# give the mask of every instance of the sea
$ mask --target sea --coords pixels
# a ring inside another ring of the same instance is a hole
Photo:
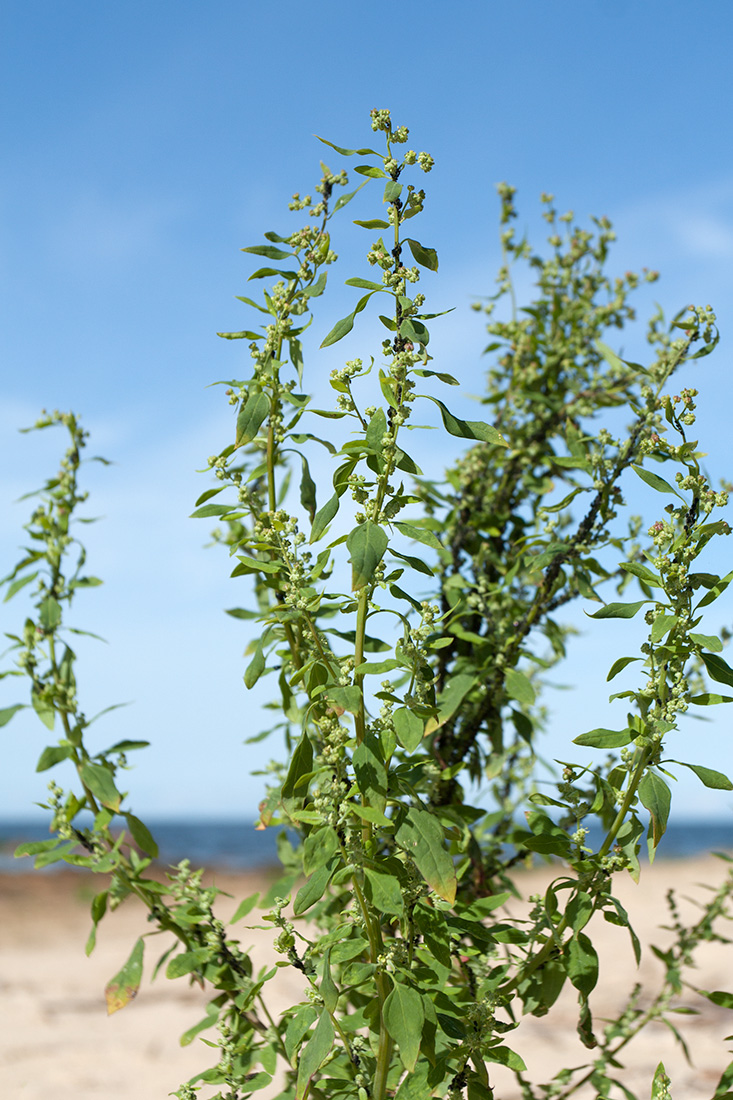
[[[150,820],[145,822],[159,845],[159,863],[173,866],[186,857],[193,867],[203,867],[233,872],[255,870],[277,865],[277,839],[280,829],[270,828],[259,831],[255,829],[253,817],[245,820]],[[689,858],[716,851],[733,854],[733,817],[729,819],[689,819],[670,823],[657,852],[657,859]],[[14,858],[15,847],[24,842],[49,838],[48,825],[41,819],[18,819],[0,819],[0,874],[31,871],[33,860],[28,857]],[[62,862],[43,870],[50,873],[65,867]],[[596,844],[601,840],[591,831],[588,843]]]

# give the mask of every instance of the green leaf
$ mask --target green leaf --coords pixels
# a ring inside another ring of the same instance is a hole
[[[443,725],[453,716],[468,693],[479,681],[476,676],[466,673],[460,673],[450,677],[438,700],[438,715],[434,718],[430,718],[426,724],[425,735],[430,734]]]
[[[418,264],[436,272],[438,271],[438,255],[435,249],[425,247],[414,239],[406,238],[406,243],[408,244],[414,258]]]
[[[309,876],[331,860],[338,850],[338,838],[334,829],[328,824],[311,831],[306,838],[303,847],[303,867],[305,875]]]
[[[620,731],[614,731],[602,728],[598,728],[583,734],[573,739],[573,743],[578,745],[602,749],[623,747],[631,743],[635,736],[635,732],[628,728]]]
[[[385,1027],[392,1038],[397,1045],[402,1063],[408,1072],[413,1072],[419,1055],[424,1017],[424,1009],[422,999],[417,991],[400,983],[393,977],[394,986],[384,1003],[383,1016]]]
[[[138,847],[145,853],[154,859],[158,857],[159,853],[158,845],[147,827],[141,820],[131,813],[125,815],[131,835]]]
[[[335,1036],[334,1028],[328,1010],[324,1007],[312,1036],[299,1053],[296,1092],[296,1100],[303,1100],[312,1078],[322,1065],[326,1058],[331,1053]]]
[[[668,761],[671,763],[676,763],[685,767],[693,771],[707,788],[723,790],[733,790],[733,784],[729,778],[722,772],[699,765],[690,764],[680,761]]]
[[[229,340],[241,339],[258,340],[263,339],[263,334],[258,334],[250,330],[243,330],[238,332],[217,332],[216,335],[221,338]],[[247,302],[249,302],[249,299],[238,299]],[[266,310],[262,310],[263,312],[267,312]],[[253,305],[256,303],[250,303]]]
[[[439,407],[444,425],[448,433],[456,437],[470,439],[489,443],[495,445],[508,446],[507,442],[498,430],[483,422],[465,421],[453,415],[441,401],[427,394],[422,394],[421,396],[431,401]]]
[[[194,511],[189,518],[218,518],[228,513],[232,513],[236,510],[236,506],[231,504],[206,504]]]
[[[371,296],[377,292],[371,291],[360,299],[353,312],[342,319],[333,327],[320,346],[321,348],[329,346],[337,342],[350,332],[353,327],[356,315],[364,309]]]
[[[333,1013],[337,1006],[339,994],[336,986],[332,978],[330,966],[330,960],[331,948],[327,948],[324,954],[323,969],[323,974],[319,990],[321,996],[325,1007],[329,1012]]]
[[[49,730],[53,730],[55,721],[55,710],[52,704],[43,699],[33,690],[31,697],[32,706],[37,715],[42,722]]]
[[[404,907],[401,889],[399,883],[393,874],[372,867],[364,866],[365,882],[368,898],[377,912],[386,913],[400,917],[404,915]]]
[[[666,829],[671,801],[671,792],[666,782],[655,771],[649,771],[644,774],[639,784],[638,791],[641,802],[649,812],[651,817],[652,833],[654,848],[658,845]]]
[[[650,638],[653,643],[658,643],[674,628],[678,621],[676,615],[666,615],[664,614],[657,617],[652,624],[650,634]]]
[[[96,800],[108,808],[118,812],[122,796],[116,789],[111,772],[105,767],[99,764],[87,763],[81,768],[80,775],[83,783],[89,790]]]
[[[358,155],[362,156],[367,155],[374,155],[382,159],[382,154],[368,148],[354,149],[349,149],[338,146],[327,140],[315,135],[318,140],[332,148],[342,155],[347,156]]]
[[[722,578],[718,578],[704,597],[697,603],[697,609],[711,604],[726,589],[733,579],[733,570]]]
[[[534,704],[536,698],[534,689],[528,677],[523,673],[513,668],[508,668],[505,673],[505,687],[510,698],[514,699],[524,706],[529,706]]]
[[[683,500],[685,499],[664,479],[640,466],[632,465],[634,472],[648,485],[657,491],[662,493],[674,495]]]
[[[266,393],[258,392],[249,395],[246,402],[239,412],[237,419],[235,441],[235,447],[238,448],[251,442],[257,435],[262,424],[270,412],[270,400]]]
[[[455,868],[451,857],[445,849],[443,829],[436,817],[426,810],[411,806],[405,815],[395,834],[398,845],[411,856],[428,884],[440,897],[452,904],[455,899],[457,884]]]
[[[201,968],[205,960],[205,952],[200,949],[195,951],[185,951],[178,954],[173,957],[168,964],[166,971],[166,978],[173,980],[191,973]]]
[[[250,247],[242,248],[241,251],[274,260],[288,259],[293,258],[293,253],[284,251],[272,246],[252,246]]]
[[[598,979],[598,956],[592,943],[587,935],[581,932],[572,937],[565,947],[568,975],[574,987],[586,998],[595,987]]]
[[[356,165],[354,171],[369,178],[388,178],[387,173],[382,169],[378,167],[369,165]]]
[[[36,768],[36,772],[41,772],[49,769],[62,760],[70,758],[73,754],[72,746],[68,745],[64,746],[60,745],[46,747],[42,752],[39,758]]]
[[[257,642],[253,658],[248,665],[244,674],[244,681],[246,688],[251,689],[255,685],[264,671],[266,666],[266,661],[261,638]]]
[[[607,362],[618,372],[623,372],[624,362],[604,343],[596,338],[593,342],[596,349]]]
[[[661,1061],[656,1068],[652,1084],[651,1095],[651,1100],[671,1100],[671,1096],[670,1089],[671,1081],[665,1070],[664,1064]]]
[[[645,600],[632,603],[622,603],[614,602],[607,604],[594,613],[584,612],[587,616],[595,619],[616,618],[629,619],[633,618],[644,604],[651,601]]]
[[[127,961],[119,972],[111,980],[104,989],[108,1016],[125,1007],[137,994],[141,982],[144,950],[144,941],[141,936],[137,941]]]
[[[293,904],[293,911],[296,917],[306,912],[310,907],[322,898],[334,872],[336,864],[336,860],[331,860],[314,872],[302,888],[298,891]]]
[[[337,491],[322,507],[316,514],[313,521],[309,543],[312,544],[318,541],[338,512],[340,501],[340,495]]]
[[[352,568],[352,590],[356,591],[368,584],[381,561],[388,546],[388,538],[382,527],[371,520],[368,520],[352,529],[347,539],[347,547],[349,551]]]
[[[386,291],[384,285],[371,280],[364,279],[359,277],[347,279],[344,285],[351,286],[356,288],[377,291]]]
[[[403,534],[407,537],[435,549],[440,550],[444,548],[434,532],[426,528],[422,528],[403,521],[395,521],[394,526]]]
[[[33,572],[24,576],[10,584],[3,601],[6,602],[11,599],[14,595],[38,576],[38,571]]]
[[[723,644],[719,637],[690,632],[689,636],[692,641],[703,648],[710,650],[716,653],[720,653],[723,648]]]
[[[341,687],[330,687],[327,691],[327,698],[331,701],[338,707],[353,714],[359,713],[362,702],[362,695],[359,687],[353,685]]]
[[[377,229],[390,229],[390,223],[380,219],[370,219],[368,220],[355,220],[352,224],[372,230]]]
[[[409,752],[414,751],[422,742],[424,731],[424,721],[406,707],[400,707],[393,712],[393,723],[395,734],[400,745]]]
[[[611,667],[607,676],[607,682],[609,682],[630,663],[640,660],[642,658],[634,657],[624,657],[617,659]]]
[[[26,709],[26,704],[17,704],[12,706],[0,709],[0,727],[5,725],[10,722],[10,721],[19,710]]]
[[[53,597],[49,595],[42,603],[39,610],[39,619],[41,624],[45,631],[53,631],[60,624],[62,617],[61,607],[57,600]]]
[[[311,476],[309,466],[305,455],[301,453],[302,472],[300,486],[300,500],[301,504],[309,516],[312,524],[314,521],[316,510],[316,486]]]
[[[708,673],[712,679],[728,686],[733,687],[733,671],[721,656],[710,653],[702,652],[700,655]]]
[[[691,703],[704,706],[715,705],[733,702],[733,697],[710,693],[704,693],[690,698]]]
[[[304,794],[303,790],[297,797],[294,792],[299,780],[312,771],[313,761],[313,748],[307,735],[304,731],[293,752],[285,781],[282,786],[281,795],[283,804],[287,812],[302,805]]]
[[[400,195],[403,189],[403,185],[396,181],[390,180],[385,185],[383,197],[383,202],[388,203],[394,202]]]
[[[233,924],[242,919],[251,912],[253,908],[257,905],[260,895],[259,893],[255,893],[242,900],[236,910],[229,923]]]
[[[636,562],[625,562],[620,564],[620,569],[637,577],[650,587],[663,587],[663,581],[658,575],[640,563]]]

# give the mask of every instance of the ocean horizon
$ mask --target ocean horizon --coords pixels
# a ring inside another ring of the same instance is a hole
[[[254,870],[277,865],[277,837],[283,828],[274,826],[261,831],[255,828],[256,815],[239,819],[213,819],[187,820],[170,818],[145,821],[159,845],[159,863],[173,866],[186,857],[194,867],[202,866],[231,872]],[[658,850],[657,859],[691,858],[712,851],[733,851],[733,820],[690,818],[670,823]],[[13,852],[20,843],[48,839],[48,826],[41,817],[0,819],[0,874],[24,872],[33,869],[33,860],[28,857],[15,858]],[[591,844],[599,842],[600,834],[591,829],[589,839]],[[49,870],[64,868],[65,863],[52,864]]]

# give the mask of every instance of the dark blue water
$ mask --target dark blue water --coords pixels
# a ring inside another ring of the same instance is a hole
[[[174,864],[187,857],[194,867],[204,866],[223,870],[240,871],[260,868],[277,864],[277,835],[281,830],[273,828],[257,832],[251,819],[240,821],[225,820],[184,822],[171,820],[146,822],[158,843],[161,864]],[[713,851],[733,851],[733,818],[727,819],[681,821],[670,824],[658,850],[657,859],[690,857]],[[16,846],[25,841],[48,839],[48,826],[37,818],[30,820],[0,820],[0,873],[29,871],[34,861],[28,857],[15,859],[12,854]],[[66,867],[63,863],[52,865],[51,870]],[[591,830],[590,843],[599,843]]]

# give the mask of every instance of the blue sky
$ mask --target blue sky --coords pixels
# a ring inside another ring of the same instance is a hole
[[[11,503],[51,472],[62,437],[16,435],[44,407],[74,408],[92,432],[90,451],[115,460],[112,468],[88,467],[91,512],[107,518],[87,531],[92,568],[106,584],[78,601],[77,624],[105,635],[110,645],[80,647],[80,676],[88,713],[119,700],[135,702],[97,725],[99,746],[131,734],[152,741],[129,776],[133,808],[141,815],[251,815],[262,783],[247,774],[271,755],[269,745],[242,748],[243,738],[260,728],[262,695],[247,696],[242,681],[243,628],[221,610],[247,602],[220,553],[204,549],[206,526],[187,518],[208,481],[197,470],[230,439],[232,414],[214,380],[239,376],[247,351],[214,335],[253,324],[234,295],[246,293],[250,264],[238,249],[261,241],[264,230],[295,228],[286,206],[292,192],[312,190],[325,150],[314,133],[346,146],[371,145],[368,110],[384,105],[411,130],[411,145],[436,157],[419,236],[440,251],[441,268],[431,303],[456,309],[434,338],[440,361],[462,380],[456,411],[471,411],[470,394],[481,391],[483,330],[469,306],[473,296],[490,293],[499,259],[495,183],[505,179],[517,186],[521,225],[540,241],[539,192],[554,191],[560,209],[612,217],[619,237],[611,269],[658,267],[663,279],[640,302],[640,316],[655,296],[670,314],[690,301],[715,306],[723,335],[719,351],[685,380],[701,389],[698,425],[714,476],[731,475],[729,335],[733,329],[733,144],[731,134],[733,8],[729,4],[577,0],[452,3],[341,5],[139,2],[110,5],[35,0],[5,4],[0,12],[1,149],[0,264],[2,562],[11,566],[28,506]],[[625,643],[608,623],[601,638],[585,635],[561,680],[577,688],[547,696],[556,713],[545,748],[548,757],[565,756],[568,739],[589,727],[624,720],[605,709],[607,667]],[[317,317],[305,386],[318,392],[330,370],[377,333],[367,320],[352,344],[316,354],[320,339],[353,302],[343,280],[364,272],[366,237],[349,219],[375,216],[380,197],[365,190],[333,227],[340,259],[331,276],[332,296]],[[44,795],[46,776],[32,772],[45,739],[41,725],[23,714],[3,729],[6,783],[2,815],[20,815]],[[727,716],[685,734],[696,746],[674,755],[733,771]],[[680,782],[674,805],[683,813],[731,813],[733,797],[704,791],[694,780]],[[3,630],[13,630],[24,610],[17,600],[2,606]],[[709,629],[733,622],[733,609],[715,606]],[[15,701],[15,683],[1,682],[0,706]],[[437,473],[456,451],[434,452]]]

